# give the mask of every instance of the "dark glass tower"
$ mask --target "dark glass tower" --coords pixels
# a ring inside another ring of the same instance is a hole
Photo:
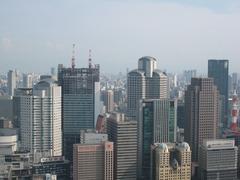
[[[63,131],[63,135],[64,155],[67,159],[72,160],[73,144],[79,143],[80,139],[80,129],[91,129],[95,127],[95,122],[99,113],[100,95],[99,70],[99,66],[92,67],[86,68],[65,68],[59,64],[58,73],[58,81],[62,88],[62,115],[63,119],[62,123]]]
[[[227,125],[228,106],[228,83],[229,65],[229,60],[220,60],[210,59],[212,60],[208,60],[208,77],[210,77],[214,79],[214,83],[217,87],[221,96],[222,104],[222,110],[223,112],[221,118],[221,123],[223,127],[226,127]]]

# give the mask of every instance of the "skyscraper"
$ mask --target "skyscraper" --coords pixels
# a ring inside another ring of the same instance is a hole
[[[125,179],[130,180],[136,180],[137,176],[137,122],[128,119],[122,114],[117,113],[113,113],[107,120],[107,131],[110,142],[111,140],[114,144],[114,180],[121,180]]]
[[[106,112],[111,113],[109,112],[113,112],[114,108],[114,100],[113,91],[111,90],[106,90],[104,91],[103,92],[103,99],[104,105],[106,109]]]
[[[140,99],[149,99],[168,98],[169,94],[168,93],[168,78],[166,74],[157,69],[157,61],[155,58],[146,56],[139,59],[138,64],[138,69],[130,71],[128,74],[127,81],[127,93],[128,101],[127,105],[128,115],[130,117],[136,118],[137,114],[137,107]]]
[[[185,70],[183,73],[183,77],[186,84],[190,84],[191,82],[191,78],[196,77],[197,77],[197,70]]]
[[[203,143],[203,139],[212,139],[218,137],[219,128],[218,126],[220,118],[220,112],[219,93],[216,86],[214,85],[213,78],[192,78],[191,83],[187,88],[185,95],[185,119],[186,117],[185,126],[185,135],[184,137],[186,142],[190,145],[192,152],[192,159],[194,162],[198,162],[198,155],[199,144]]]
[[[17,121],[20,128],[20,133],[21,149],[28,150],[32,153],[39,152],[48,152],[52,156],[62,156],[62,142],[61,105],[61,87],[56,84],[52,79],[46,79],[36,84],[33,89],[31,88],[20,88],[16,90],[16,93],[13,98],[14,108],[14,116],[17,117]]]
[[[237,180],[237,169],[238,153],[238,149],[234,144],[234,140],[224,139],[216,139],[214,140],[205,140],[203,143],[200,147],[200,168],[199,166],[200,174],[199,179],[204,180],[210,180],[214,179],[223,180]]]
[[[178,144],[170,143],[155,143],[155,144],[151,146],[151,176],[150,180],[191,180],[191,151],[189,146],[187,143],[183,142],[184,143],[176,143]]]
[[[16,87],[16,77],[17,79],[16,75],[17,76],[15,71],[9,70],[8,75],[8,94],[9,96],[13,96],[14,94],[14,90]]]
[[[185,115],[184,107],[185,109],[185,104],[183,100],[178,100],[177,111],[177,126],[180,128],[184,128],[185,119],[184,115]]]
[[[58,82],[62,87],[62,92],[63,124],[63,128],[64,154],[67,159],[72,160],[72,152],[73,144],[80,143],[80,129],[94,129],[97,118],[100,113],[100,92],[99,71],[99,67],[97,64],[95,67],[83,68],[65,68],[59,64],[58,73]]]
[[[217,87],[221,96],[222,102],[222,109],[223,111],[221,119],[221,124],[223,127],[227,127],[228,106],[228,85],[229,67],[229,61],[227,60],[216,60],[210,59],[212,60],[208,60],[208,77],[210,77],[214,79],[214,83]]]
[[[150,179],[150,156],[151,152],[150,148],[153,143],[159,143],[176,142],[176,126],[177,120],[176,122],[177,116],[177,101],[166,99],[146,99],[140,101],[140,105],[138,109],[139,110],[138,115],[138,171],[139,169],[138,175],[140,179]]]
[[[111,142],[106,141],[101,143],[93,144],[74,144],[73,149],[73,180],[115,180],[113,177],[113,143]]]
[[[32,88],[33,84],[33,79],[31,74],[23,74],[23,87],[26,88]]]
[[[13,119],[13,100],[12,96],[0,96],[0,118],[6,118],[8,120],[12,121]]]

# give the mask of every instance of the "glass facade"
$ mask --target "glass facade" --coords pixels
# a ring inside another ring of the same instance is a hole
[[[221,117],[221,126],[226,127],[227,127],[228,120],[227,122],[228,116],[228,86],[229,68],[229,60],[217,60],[211,59],[213,60],[208,60],[208,77],[210,77],[214,79],[214,83],[217,87],[221,96],[222,104],[223,111]]]
[[[142,176],[146,178],[149,177],[150,177],[150,158],[151,148],[150,150],[151,144],[155,143],[154,142],[154,127],[153,108],[153,103],[146,103],[144,108],[143,109],[143,125],[142,129],[143,135],[142,152]]]

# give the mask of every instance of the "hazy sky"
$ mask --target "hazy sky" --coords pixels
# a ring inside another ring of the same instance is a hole
[[[230,60],[230,70],[239,72],[240,66],[240,0],[41,0],[37,1],[29,0],[0,0],[0,72],[6,72],[7,70],[16,68],[24,72],[48,72],[51,67],[55,67],[60,63],[70,67],[72,44],[76,43],[76,61],[77,67],[87,67],[88,49],[92,49],[92,58],[94,63],[99,63],[103,72],[115,73],[120,71],[125,72],[127,67],[130,69],[137,68],[137,59],[148,54],[158,59],[158,68],[165,69],[169,72],[180,72],[184,69],[198,69],[199,71],[206,72],[207,66],[207,60],[211,58],[221,58]]]

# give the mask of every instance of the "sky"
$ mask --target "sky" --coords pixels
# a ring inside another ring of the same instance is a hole
[[[207,73],[207,59],[230,59],[230,72],[239,72],[240,66],[240,0],[50,0],[33,1],[31,0],[9,0],[5,1],[0,1],[0,72],[6,72],[10,69],[17,69],[23,72],[34,72],[45,73],[50,72],[50,67],[57,67],[57,64],[63,64],[70,67],[72,52],[72,43],[76,44],[76,67],[86,67],[88,62],[88,53],[90,48],[92,51],[92,61],[100,66],[102,72],[111,73],[126,72],[127,67],[130,70],[136,68],[138,59],[143,56],[154,56],[158,61],[158,68],[166,71],[179,73],[186,69],[196,69],[200,72]]]

